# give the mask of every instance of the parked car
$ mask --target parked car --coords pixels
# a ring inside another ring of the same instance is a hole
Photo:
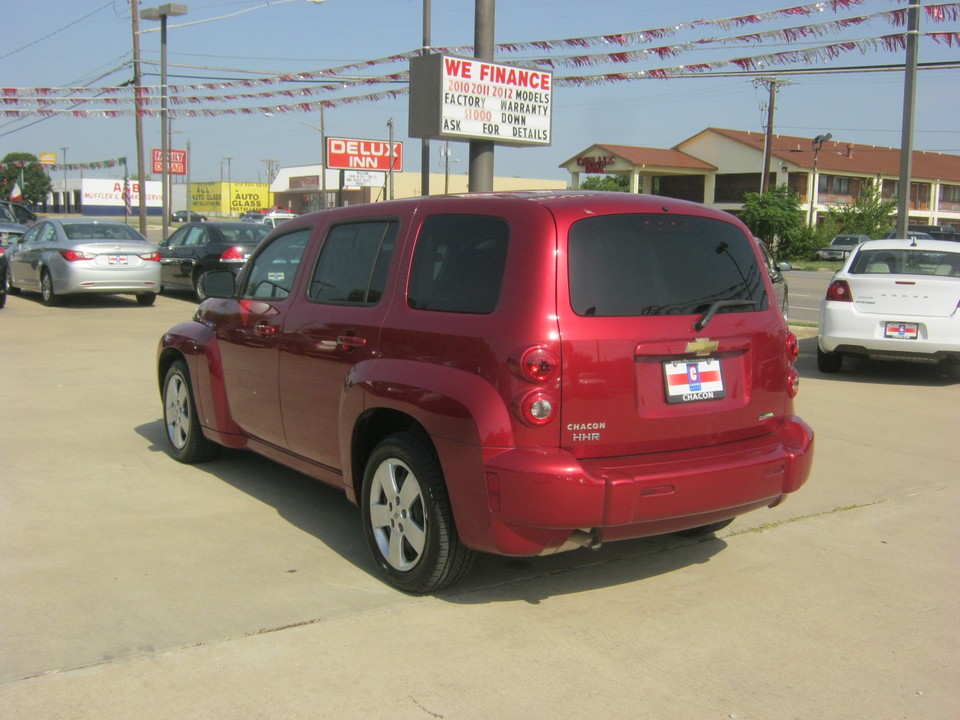
[[[849,253],[861,243],[871,239],[869,236],[860,234],[842,234],[834,237],[831,241],[829,245],[817,251],[817,258],[824,260],[844,260],[849,254]]]
[[[254,222],[258,223],[261,222],[263,214],[260,210],[249,210],[242,213],[241,214],[239,219],[244,222]]]
[[[933,239],[938,239],[954,241],[960,241],[960,234],[950,226],[938,225],[908,225],[907,232],[922,232],[927,234]]]
[[[38,221],[38,217],[32,210],[21,204],[12,201],[2,200],[0,203],[13,217],[14,221],[27,227],[31,226]]]
[[[203,215],[190,211],[182,210],[173,213],[171,219],[174,223],[193,222],[205,222],[209,219]]]
[[[791,264],[787,262],[776,262],[767,244],[762,240],[755,238],[759,248],[769,277],[773,287],[777,304],[786,320],[789,316],[789,289],[782,273],[793,269]]]
[[[200,300],[199,280],[203,274],[212,270],[230,270],[236,274],[258,244],[269,232],[269,227],[240,222],[198,222],[187,224],[175,231],[168,239],[161,243],[159,249],[161,257],[163,288],[185,288],[194,291]]]
[[[18,242],[22,237],[28,228],[18,221],[12,211],[5,204],[0,204],[0,245],[5,245]]]
[[[844,356],[855,355],[880,360],[904,360],[934,362],[960,358],[960,246],[951,241],[893,239],[864,242],[835,275],[821,304],[818,340],[818,367],[822,372],[833,373],[841,371]]]
[[[279,225],[298,216],[296,214],[284,211],[272,211],[261,216],[260,223],[270,228],[275,228]]]
[[[463,577],[476,551],[527,557],[659,533],[713,533],[744,512],[778,504],[805,482],[812,464],[813,432],[795,413],[797,339],[788,329],[752,235],[736,217],[691,202],[640,195],[570,191],[434,196],[337,208],[290,219],[264,240],[240,273],[210,272],[201,283],[208,295],[191,320],[170,329],[160,340],[157,369],[169,452],[182,463],[209,459],[219,446],[247,448],[338,487],[360,506],[364,535],[382,578],[407,592],[432,592]]]
[[[45,219],[28,229],[21,240],[7,248],[10,291],[16,294],[23,290],[38,291],[45,306],[59,305],[64,295],[71,294],[134,294],[140,305],[152,305],[160,288],[160,266],[157,248],[131,227],[119,222],[78,218],[74,219]]]

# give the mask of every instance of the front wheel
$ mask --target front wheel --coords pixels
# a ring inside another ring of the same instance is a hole
[[[413,593],[433,592],[458,581],[468,572],[475,555],[459,541],[441,469],[432,449],[416,437],[403,433],[389,436],[375,448],[366,465],[361,496],[364,533],[375,563],[387,582],[402,590]]]
[[[163,384],[163,395],[164,421],[169,449],[174,458],[181,462],[189,464],[202,462],[211,458],[217,453],[219,447],[204,436],[197,413],[187,368],[183,360],[176,360],[168,370]]]

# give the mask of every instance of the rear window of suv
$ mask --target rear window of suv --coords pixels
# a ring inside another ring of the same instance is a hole
[[[583,219],[572,226],[569,239],[570,302],[575,313],[586,317],[654,316],[703,313],[716,301],[754,301],[756,305],[721,308],[720,312],[741,312],[766,309],[768,302],[757,256],[749,238],[734,225],[707,218],[654,214],[622,214]]]

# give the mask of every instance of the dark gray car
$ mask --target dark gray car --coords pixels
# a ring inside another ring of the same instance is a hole
[[[861,234],[842,234],[834,237],[831,241],[829,245],[817,251],[817,258],[824,260],[844,260],[851,251],[861,243],[872,239],[869,236]]]

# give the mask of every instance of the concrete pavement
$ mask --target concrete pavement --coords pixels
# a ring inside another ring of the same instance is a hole
[[[697,542],[670,537],[633,541],[541,559],[482,558],[467,582],[437,597],[411,598],[377,581],[362,541],[358,512],[337,493],[259,458],[235,452],[204,466],[181,466],[163,453],[159,396],[152,368],[156,343],[165,328],[191,315],[194,306],[186,297],[162,296],[154,308],[141,308],[130,298],[103,298],[47,309],[25,294],[0,311],[0,362],[4,369],[0,485],[0,716],[14,718],[576,718],[914,718],[953,720],[960,715],[958,597],[960,385],[954,372],[922,366],[852,363],[837,377],[818,375],[812,339],[802,340],[800,413],[817,430],[817,455],[812,480],[782,506],[742,517],[713,540]]]

